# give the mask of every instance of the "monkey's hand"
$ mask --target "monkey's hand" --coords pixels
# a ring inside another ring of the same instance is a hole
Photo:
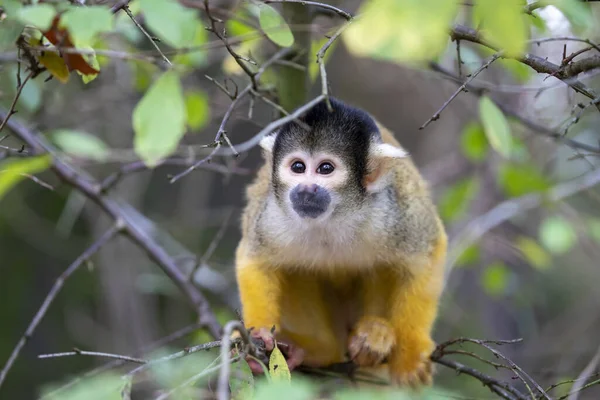
[[[398,347],[392,353],[389,362],[390,377],[393,383],[399,385],[415,387],[432,384],[434,370],[433,365],[429,357],[434,348],[434,343],[428,335],[418,335],[414,333],[410,335],[403,335],[399,340]]]
[[[290,371],[294,369],[300,365],[304,358],[304,350],[292,343],[286,342],[277,342],[277,346],[281,350],[285,357]],[[255,344],[258,344],[261,349],[265,351],[265,355],[270,353],[274,349],[276,342],[272,332],[267,328],[260,328],[258,329],[253,329],[250,333],[251,338],[255,340]],[[251,369],[254,374],[260,374],[264,372],[262,366],[254,358],[248,357],[247,361]]]
[[[396,343],[394,330],[390,323],[383,318],[368,316],[364,316],[357,323],[351,333],[348,340],[348,349],[351,360],[357,365],[363,367],[371,367],[382,363],[386,357],[388,357]]]

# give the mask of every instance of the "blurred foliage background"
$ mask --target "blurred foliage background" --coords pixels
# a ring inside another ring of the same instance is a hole
[[[449,277],[434,336],[439,343],[460,336],[494,339],[525,339],[500,350],[545,388],[559,381],[576,379],[588,367],[588,383],[597,380],[600,345],[600,262],[600,191],[591,184],[574,184],[573,195],[563,199],[561,190],[574,179],[598,176],[600,132],[599,100],[600,1],[332,0],[325,2],[357,17],[348,26],[341,11],[302,3],[221,0],[209,1],[215,20],[208,18],[203,0],[134,0],[130,2],[0,0],[0,106],[8,112],[34,61],[42,71],[22,85],[11,121],[17,121],[53,142],[59,156],[87,173],[106,185],[107,196],[118,198],[128,214],[166,249],[187,276],[198,260],[202,266],[190,279],[207,297],[221,324],[236,317],[238,302],[232,268],[246,186],[262,159],[254,146],[234,157],[215,153],[212,161],[177,179],[172,179],[213,150],[217,133],[234,97],[236,102],[218,147],[223,152],[252,138],[282,113],[273,101],[290,111],[323,92],[317,53],[334,33],[341,33],[324,55],[329,93],[346,102],[364,108],[396,134],[428,180],[451,239]],[[196,322],[197,316],[173,281],[126,235],[112,239],[67,281],[0,387],[0,399],[31,399],[106,361],[95,357],[37,358],[41,354],[78,349],[131,355],[159,339]],[[7,124],[0,133],[0,362],[3,366],[57,278],[113,222],[99,206],[46,168],[50,159],[33,157]],[[486,399],[493,395],[480,382],[440,366],[431,396]],[[154,373],[158,382],[181,382],[213,359],[203,354]],[[82,58],[66,63],[51,47],[48,32],[60,33],[64,28]],[[213,339],[206,331],[191,329],[155,356]],[[260,76],[260,84],[243,97],[239,96],[265,61],[284,48],[294,49],[293,57],[276,59]],[[498,369],[469,358],[470,365],[509,381],[514,371]],[[558,72],[536,71],[528,62],[530,54],[561,68]],[[92,394],[111,386],[119,373],[90,383]],[[454,24],[478,30],[480,44],[457,31]],[[598,399],[600,390],[592,387],[579,395],[580,399]],[[552,389],[556,398],[568,393],[573,382]],[[567,69],[586,58],[589,67],[576,73]],[[133,162],[140,168],[122,175],[112,175]],[[466,80],[465,88],[439,113],[441,108]],[[584,84],[588,94],[573,89]],[[60,15],[60,30],[52,23]]]

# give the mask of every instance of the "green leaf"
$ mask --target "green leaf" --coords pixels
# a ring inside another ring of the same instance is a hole
[[[173,60],[174,63],[192,67],[199,67],[205,65],[207,61],[207,51],[192,51],[190,52],[183,52],[176,54]],[[196,27],[195,34],[192,40],[188,45],[190,47],[199,47],[207,42],[208,35],[202,23],[196,20]]]
[[[210,119],[210,108],[208,96],[202,91],[191,91],[186,93],[185,98],[187,117],[187,123],[190,128],[194,130],[197,130],[205,126]]]
[[[310,400],[318,398],[318,391],[308,380],[297,378],[290,382],[287,382],[283,380],[272,381],[262,380],[257,383],[255,391],[254,399],[259,400],[280,400],[283,398],[286,400]]]
[[[251,370],[246,360],[240,358],[240,360],[232,364],[229,385],[231,393],[231,398],[234,400],[239,400],[252,399],[254,392],[254,378]]]
[[[109,148],[105,144],[102,140],[97,137],[84,132],[68,130],[57,130],[50,133],[50,135],[54,143],[65,152],[77,157],[92,159],[98,161],[102,161],[106,159],[110,152]]]
[[[226,21],[226,29],[230,36],[239,36],[246,35],[257,31],[253,27],[248,25],[241,21],[236,19],[231,18]]]
[[[541,242],[546,249],[555,254],[563,254],[570,250],[575,245],[577,238],[576,232],[575,231],[569,222],[562,217],[556,216],[545,218],[540,227],[539,234]]]
[[[596,218],[594,218],[588,220],[588,228],[590,236],[599,243],[600,243],[600,219]]]
[[[156,166],[158,162],[173,152],[177,147],[185,133],[186,113],[186,107],[179,77],[175,71],[170,70],[163,73],[159,79],[152,85],[136,106],[133,112],[133,126],[135,134],[134,143],[135,150],[139,157],[150,167]]]
[[[275,43],[282,47],[290,47],[294,42],[294,37],[288,25],[278,11],[266,4],[260,4],[259,24],[269,39]]]
[[[548,29],[546,22],[544,19],[536,15],[533,15],[527,14],[527,18],[531,25],[531,26],[536,28],[539,32],[540,33],[547,33]]]
[[[479,112],[485,133],[492,148],[503,156],[507,158],[510,156],[512,143],[510,127],[503,113],[488,96],[481,96],[479,103]]]
[[[539,170],[530,164],[502,164],[498,171],[498,181],[505,194],[510,197],[516,197],[535,192],[540,192],[549,189],[551,185],[549,180],[539,172]]]
[[[386,60],[402,63],[428,61],[437,57],[445,51],[448,45],[448,31],[458,10],[459,1],[437,0],[406,0],[402,1],[394,0],[370,0],[363,3],[358,13],[360,16],[341,35],[350,52],[357,56]]]
[[[6,19],[3,21],[0,20],[0,51],[12,50],[16,50],[16,41],[20,35],[23,30],[23,25],[18,21],[10,19]]]
[[[504,264],[500,262],[496,262],[487,266],[482,275],[482,284],[486,293],[492,296],[498,296],[505,293],[510,279],[510,272]]]
[[[475,177],[469,177],[457,182],[446,190],[441,196],[439,203],[439,208],[441,216],[448,222],[451,222],[463,216],[468,209],[470,203],[479,189],[479,180]]]
[[[115,400],[121,400],[121,390],[125,383],[121,376],[115,373],[110,372],[83,379],[77,382],[73,385],[52,395],[50,393],[64,386],[66,382],[56,383],[45,385],[42,389],[42,397],[52,400],[75,400],[92,399]],[[73,379],[68,379],[69,382]]]
[[[473,12],[476,27],[481,24],[483,37],[491,43],[504,50],[508,56],[516,56],[522,53],[526,50],[526,41],[528,37],[527,24],[526,18],[523,12],[523,0],[504,0],[500,1],[480,0],[476,0]]]
[[[542,246],[539,245],[538,242],[530,238],[523,236],[521,236],[516,239],[515,244],[518,249],[522,252],[524,256],[531,265],[538,269],[546,269],[550,265],[551,261],[551,257]]]
[[[179,2],[170,0],[140,0],[140,7],[145,17],[146,22],[152,32],[169,45],[175,48],[187,47],[192,45],[196,36],[196,32],[199,27],[198,21],[195,15],[195,11],[182,6]]]
[[[133,82],[133,86],[137,91],[142,92],[146,91],[152,83],[152,79],[154,74],[158,69],[156,65],[136,60],[132,60],[129,64],[132,70],[134,77]]]
[[[21,181],[26,178],[26,175],[32,175],[43,171],[48,168],[51,164],[52,159],[50,155],[43,155],[43,156],[20,158],[10,159],[0,164],[0,199],[10,190]]]
[[[461,136],[461,149],[463,154],[470,160],[474,162],[478,162],[483,161],[486,157],[488,149],[488,142],[483,128],[479,123],[471,122],[465,127]]]
[[[18,13],[19,11],[23,6],[22,2],[18,0],[3,0],[0,4],[4,11],[4,13],[8,19],[14,18]]]
[[[291,375],[288,367],[287,362],[284,356],[280,350],[276,345],[271,353],[269,361],[269,373],[272,381],[280,381],[291,382]]]
[[[52,5],[45,3],[24,7],[19,10],[18,15],[19,20],[26,24],[32,25],[44,31],[50,28],[53,19],[56,13],[55,9]]]
[[[73,40],[76,47],[91,46],[96,36],[101,33],[111,31],[113,23],[113,16],[109,8],[100,6],[88,6],[86,7],[72,7],[61,16],[61,25],[67,28]]]
[[[95,52],[95,53],[82,55],[89,65],[98,71],[101,69],[100,64],[96,56]],[[95,73],[91,74],[84,74],[77,70],[78,75],[80,75],[83,83],[86,84],[96,79],[96,77],[99,75]],[[89,46],[82,46],[79,48],[89,50],[93,50],[93,48]]]

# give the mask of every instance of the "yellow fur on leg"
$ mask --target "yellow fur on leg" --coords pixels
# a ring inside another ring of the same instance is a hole
[[[280,314],[281,283],[277,272],[266,268],[260,261],[241,257],[242,250],[238,250],[236,273],[241,302],[243,305],[242,315],[244,324],[247,329],[253,328],[257,330],[262,328],[279,330]]]
[[[357,323],[351,333],[348,340],[348,349],[350,357],[356,365],[363,367],[369,367],[378,365],[390,354],[396,343],[395,333],[393,328],[389,322],[382,318],[369,316],[364,316]]]

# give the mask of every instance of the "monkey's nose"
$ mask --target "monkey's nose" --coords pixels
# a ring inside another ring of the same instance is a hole
[[[301,193],[317,193],[320,187],[316,184],[312,184],[308,185],[304,184],[300,184],[298,188],[298,192]]]
[[[316,184],[299,184],[290,192],[290,199],[294,210],[302,217],[316,218],[317,217],[326,211],[331,201],[331,199],[328,190]]]

